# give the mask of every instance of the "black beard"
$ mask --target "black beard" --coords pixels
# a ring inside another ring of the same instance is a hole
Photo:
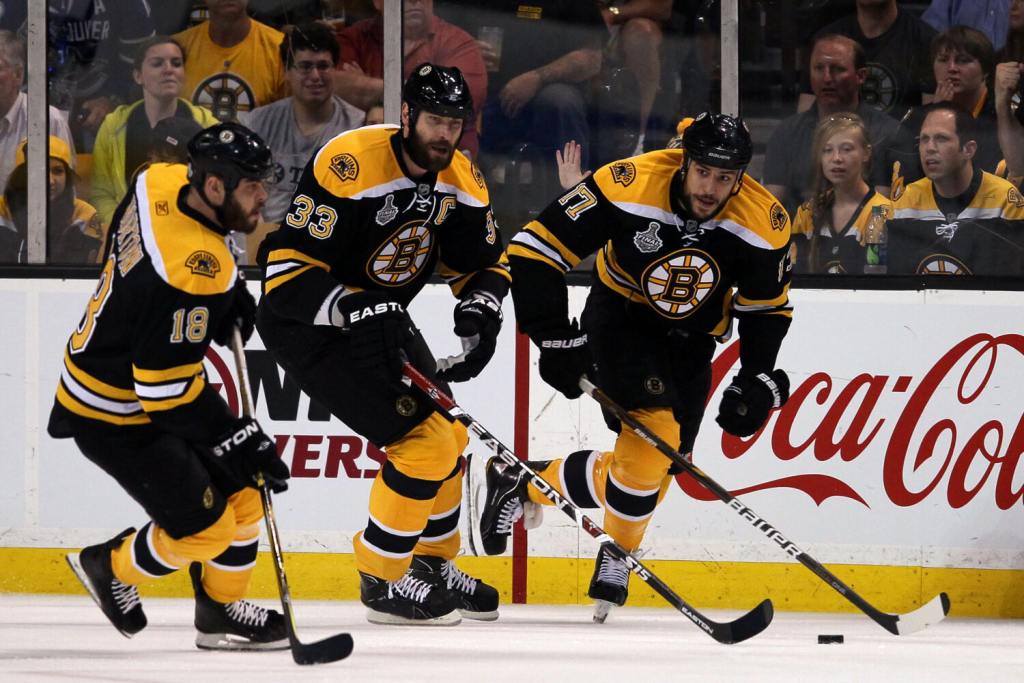
[[[442,159],[437,159],[431,156],[427,144],[417,132],[414,127],[410,126],[409,136],[403,138],[403,144],[409,156],[415,164],[429,172],[437,173],[450,166],[455,150],[454,145],[448,154]]]
[[[230,231],[240,232],[244,234],[251,234],[257,226],[250,224],[248,214],[241,206],[234,196],[233,191],[226,196],[224,203],[221,206],[216,208],[216,212],[218,220],[223,228]]]

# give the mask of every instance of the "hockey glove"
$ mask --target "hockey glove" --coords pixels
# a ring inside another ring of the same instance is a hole
[[[212,453],[239,481],[251,486],[256,484],[258,473],[262,473],[264,479],[273,492],[280,493],[288,489],[287,480],[290,476],[289,468],[279,457],[274,443],[262,430],[254,418],[243,417],[233,420],[229,429],[211,446]]]
[[[388,380],[398,380],[401,376],[404,346],[414,337],[414,326],[403,306],[397,302],[392,301],[382,293],[374,291],[361,291],[349,293],[339,298],[331,317],[331,323],[350,335],[349,357],[353,370],[361,374],[380,376],[383,371]]]
[[[462,354],[437,360],[438,378],[451,382],[464,382],[476,377],[485,367],[493,355],[503,319],[500,302],[494,295],[483,291],[475,291],[457,304],[454,311],[454,332],[461,338],[463,349]]]
[[[570,399],[575,399],[583,393],[579,385],[579,380],[585,374],[591,371],[592,361],[588,345],[587,334],[581,331],[575,320],[571,323],[542,334],[538,334],[534,340],[540,349],[539,372],[544,381]]]
[[[748,374],[741,372],[734,377],[731,384],[724,391],[716,421],[725,432],[740,437],[747,437],[758,431],[766,421],[771,410],[785,404],[789,396],[789,379],[784,371],[777,369],[770,373]]]
[[[247,288],[240,270],[239,277],[231,291],[231,300],[227,310],[215,332],[213,339],[217,344],[226,347],[230,347],[235,326],[239,328],[244,344],[251,336],[255,328],[255,320],[257,304],[254,298]]]

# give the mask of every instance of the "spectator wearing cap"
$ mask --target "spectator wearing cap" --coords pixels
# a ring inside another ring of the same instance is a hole
[[[120,106],[104,119],[97,135],[94,150],[90,197],[105,225],[109,222],[118,204],[126,192],[130,181],[139,167],[148,162],[156,139],[152,130],[161,121],[168,118],[188,119],[203,128],[216,124],[217,120],[209,110],[192,104],[181,97],[185,75],[185,54],[180,44],[173,38],[166,36],[156,36],[143,43],[133,62],[134,81],[142,87],[143,98],[131,104]]]
[[[4,187],[15,164],[16,151],[21,141],[27,137],[27,96],[22,90],[25,78],[25,46],[23,41],[10,31],[0,31],[0,188]],[[62,140],[69,147],[73,168],[75,156],[71,132],[65,115],[53,106],[48,106],[49,129],[52,134]]]
[[[86,202],[77,198],[75,192],[75,173],[72,166],[70,146],[61,138],[49,136],[47,259],[48,263],[73,264],[96,263],[101,242],[102,230],[95,208]],[[27,186],[28,182],[26,156],[27,140],[23,140],[17,150],[15,166],[0,202],[0,263],[25,263],[28,228]]]
[[[354,107],[332,92],[332,78],[339,56],[339,46],[332,30],[318,22],[295,26],[280,45],[280,54],[292,95],[240,116],[240,120],[259,135],[273,151],[275,166],[275,178],[263,211],[264,222],[279,223],[288,209],[303,170],[317,149],[341,132],[362,126],[365,118],[364,110]]]

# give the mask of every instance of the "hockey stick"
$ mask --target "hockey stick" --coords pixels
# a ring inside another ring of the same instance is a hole
[[[727,645],[741,642],[762,632],[773,619],[773,607],[771,601],[766,599],[749,612],[733,621],[721,623],[709,619],[685,601],[631,554],[623,548],[574,504],[555,490],[531,468],[485,429],[482,425],[459,407],[455,401],[415,368],[407,362],[403,364],[403,374],[429,397],[443,411],[463,424],[494,451],[503,462],[524,472],[534,486],[582,529],[600,543],[669,603],[715,640]]]
[[[891,614],[883,612],[874,607],[826,568],[784,536],[775,528],[669,445],[647,429],[584,376],[580,379],[579,386],[619,420],[633,429],[635,433],[685,471],[785,551],[884,628],[895,635],[907,635],[921,630],[945,618],[951,608],[947,593],[943,592],[921,607],[906,614]]]
[[[299,641],[295,627],[291,596],[285,572],[280,540],[272,503],[271,491],[260,473],[257,483],[261,498],[269,541],[290,647],[294,661],[300,665],[328,663],[344,659],[351,654],[354,644],[351,635],[347,633],[336,634],[325,639],[307,644]],[[243,349],[244,344],[239,330],[236,326],[233,331],[232,348],[239,381],[239,390],[243,413],[247,417],[251,417],[253,413],[246,361]]]

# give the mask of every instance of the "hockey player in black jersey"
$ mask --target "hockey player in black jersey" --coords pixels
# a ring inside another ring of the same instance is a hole
[[[648,429],[687,455],[692,451],[710,386],[710,363],[716,343],[730,336],[732,320],[739,320],[741,368],[720,400],[717,422],[729,433],[741,436],[753,434],[789,395],[785,372],[775,369],[776,357],[790,323],[788,249],[791,225],[778,200],[743,173],[751,157],[751,139],[741,119],[705,112],[683,131],[683,148],[657,151],[608,164],[558,198],[511,240],[508,250],[517,323],[539,348],[540,377],[570,399],[580,396],[579,378],[585,374]],[[624,549],[635,550],[671,480],[670,461],[630,429],[606,413],[606,422],[619,435],[612,452],[578,451],[562,459],[533,465],[555,489],[582,508],[605,507],[603,527]],[[495,457],[486,468],[486,499],[481,509],[481,539],[488,554],[504,552],[512,524],[523,512],[523,505],[551,503]],[[588,594],[598,602],[598,620],[603,620],[610,606],[626,602],[629,572],[624,562],[600,550]],[[594,278],[580,327],[569,319],[564,273],[597,250]]]
[[[404,84],[401,126],[377,125],[346,132],[330,140],[307,165],[282,226],[264,240],[257,258],[266,271],[257,322],[264,344],[299,385],[349,427],[386,451],[387,459],[371,488],[367,526],[353,540],[362,598],[372,623],[454,624],[464,617],[487,620],[497,618],[497,590],[463,573],[453,562],[458,550],[462,471],[461,454],[468,441],[466,429],[435,411],[431,400],[400,382],[404,356],[421,371],[442,381],[465,381],[475,377],[492,357],[502,320],[501,303],[509,288],[509,276],[483,176],[456,148],[473,109],[468,88],[459,70],[421,63]],[[455,334],[462,338],[463,354],[437,363],[405,309],[436,269],[458,299],[454,312]]]
[[[114,478],[151,518],[137,531],[132,527],[109,541],[67,556],[72,569],[113,625],[129,638],[147,625],[137,586],[194,563],[196,645],[206,649],[279,649],[289,647],[282,615],[244,600],[256,556],[262,508],[254,477],[260,471],[275,491],[286,489],[289,470],[255,420],[233,416],[224,400],[207,384],[202,362],[211,340],[228,346],[236,324],[247,339],[254,327],[255,302],[246,289],[227,242],[229,230],[252,233],[267,195],[263,180],[274,170],[269,148],[252,132],[232,122],[201,131],[189,144],[189,165],[157,163],[140,173],[111,220],[111,251],[83,317],[68,341],[48,430],[54,438],[73,438],[85,456]]]

